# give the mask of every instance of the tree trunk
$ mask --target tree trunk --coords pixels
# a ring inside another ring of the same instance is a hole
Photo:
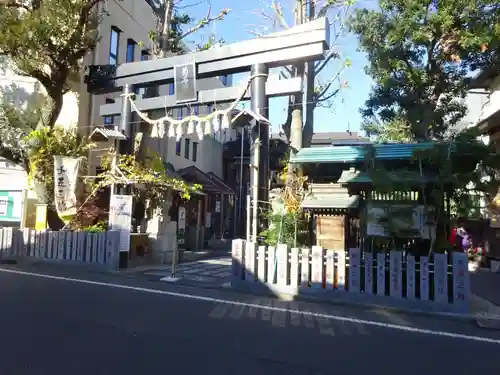
[[[165,0],[164,8],[163,6],[160,10],[161,14],[157,14],[156,41],[155,42],[153,57],[154,59],[165,58],[169,49],[169,42],[168,38],[171,27],[171,22],[173,15],[174,5],[173,0]]]
[[[42,110],[41,116],[37,126],[37,130],[43,127],[49,127],[51,128],[55,126],[63,105],[63,96],[62,92],[58,94],[47,95],[46,102]]]

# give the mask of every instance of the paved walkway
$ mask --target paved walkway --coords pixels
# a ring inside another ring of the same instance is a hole
[[[199,285],[208,286],[218,286],[229,285],[229,282],[231,274],[231,258],[228,256],[214,259],[207,259],[186,263],[182,263],[177,266],[175,278],[171,278],[172,270],[170,266],[160,270],[157,269],[143,272],[144,275],[156,277],[162,281],[174,283]]]

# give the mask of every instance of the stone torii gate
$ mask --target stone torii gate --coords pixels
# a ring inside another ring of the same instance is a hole
[[[260,143],[260,147],[252,147],[252,166],[259,171],[252,174],[251,183],[253,194],[253,211],[252,240],[256,240],[258,229],[257,218],[258,206],[257,201],[268,201],[269,161],[269,122],[261,119],[268,119],[269,97],[286,96],[302,91],[304,83],[301,77],[267,82],[269,68],[278,67],[324,59],[324,54],[329,48],[329,24],[325,17],[305,24],[297,26],[282,32],[277,32],[264,37],[223,46],[209,50],[155,60],[128,63],[118,66],[113,77],[109,77],[114,84],[109,91],[117,91],[121,89],[124,95],[113,103],[102,105],[100,109],[100,116],[120,115],[119,131],[130,139],[134,136],[131,132],[130,119],[130,104],[126,96],[140,88],[172,83],[176,84],[175,95],[137,99],[135,103],[138,110],[145,111],[168,109],[194,104],[232,103],[240,97],[245,86],[240,86],[209,89],[209,78],[250,71],[253,78],[249,89],[243,98],[251,100],[251,111],[257,115],[251,125],[251,138],[254,143]],[[181,79],[186,83],[183,87],[178,85]]]

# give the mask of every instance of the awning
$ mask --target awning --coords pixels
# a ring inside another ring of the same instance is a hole
[[[223,182],[216,175],[212,174],[206,173],[194,166],[190,166],[179,170],[176,172],[187,182],[194,184],[198,184],[202,186],[202,191],[206,193],[233,194],[235,193]]]
[[[347,163],[364,162],[367,149],[367,145],[360,146],[332,146],[320,147],[304,148],[298,151],[290,160],[293,163],[301,164],[310,163]],[[438,143],[428,142],[422,143],[381,144],[374,144],[375,154],[376,159],[383,160],[391,160],[412,159],[414,151],[428,150],[433,148]]]

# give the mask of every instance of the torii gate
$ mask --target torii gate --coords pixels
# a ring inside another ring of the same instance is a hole
[[[109,91],[122,90],[124,96],[113,103],[102,105],[100,109],[100,116],[120,115],[119,132],[133,139],[130,126],[130,104],[126,97],[137,88],[170,83],[183,79],[185,83],[184,88],[176,87],[175,95],[138,99],[135,103],[138,110],[145,111],[168,109],[194,104],[231,103],[239,98],[245,86],[228,87],[208,90],[206,78],[251,71],[251,76],[257,76],[252,80],[250,89],[244,94],[244,99],[250,99],[252,116],[251,136],[254,143],[260,143],[260,147],[252,147],[252,165],[258,172],[252,174],[251,180],[253,203],[252,241],[256,241],[258,230],[258,201],[268,201],[269,161],[269,127],[268,116],[269,98],[294,94],[303,90],[302,77],[276,81],[267,82],[269,68],[271,68],[324,59],[324,54],[329,48],[329,24],[327,18],[321,18],[311,22],[297,26],[282,32],[277,32],[264,37],[223,46],[214,49],[161,59],[127,63],[116,67],[115,77],[110,77],[114,84]]]

